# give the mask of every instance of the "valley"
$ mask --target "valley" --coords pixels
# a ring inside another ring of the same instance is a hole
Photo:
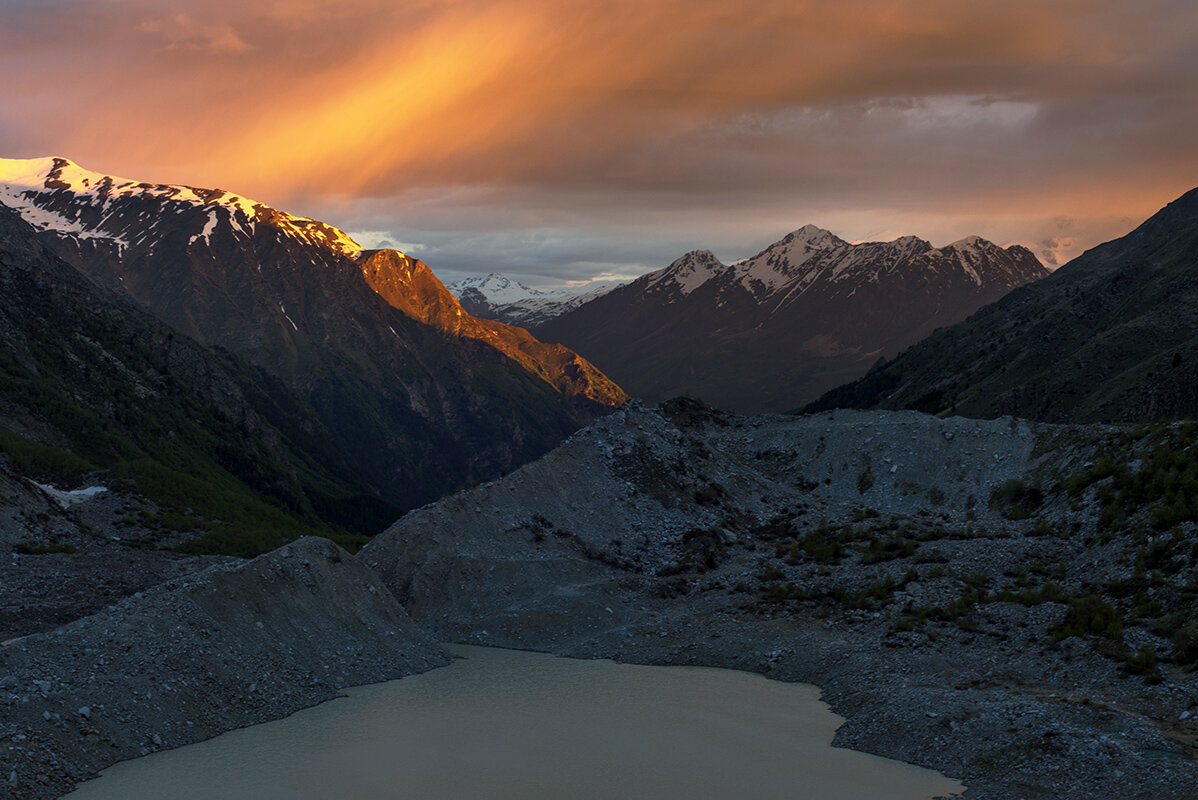
[[[1198,558],[1187,537],[1168,532],[1168,494],[1124,496],[1134,475],[1107,464],[1138,463],[1146,477],[1194,442],[1194,427],[1059,426],[1004,420],[940,419],[912,412],[837,412],[798,417],[738,417],[681,399],[655,410],[628,404],[519,471],[410,513],[345,562],[405,611],[426,641],[457,641],[643,664],[688,664],[735,668],[819,686],[835,712],[846,717],[835,743],[929,767],[966,783],[969,797],[1186,797],[1196,778],[1193,763],[1198,708],[1193,695]],[[157,749],[140,731],[172,729],[199,712],[187,702],[127,707],[126,661],[103,657],[105,636],[143,618],[154,598],[203,594],[235,564],[127,600],[95,617],[0,648],[10,714],[4,736],[32,736],[49,712],[56,743],[33,762],[52,787],[85,775],[98,742],[115,754]],[[279,551],[241,581],[232,606],[206,610],[207,626],[244,618],[227,635],[252,658],[267,659],[298,612],[289,593],[304,599],[303,625],[334,639],[361,596],[333,575],[305,584],[304,569],[333,559],[333,550],[310,544]],[[226,695],[241,719],[266,719],[321,699],[344,680],[259,685],[252,711],[243,708],[244,687]],[[382,679],[409,662],[398,657],[357,655],[356,645],[346,668],[357,682]],[[222,675],[199,649],[182,675],[196,674],[208,704],[225,694],[202,675]],[[380,623],[356,635],[384,652],[410,646]],[[167,618],[148,646],[166,636],[183,647],[204,631]],[[69,712],[86,703],[93,713],[147,721],[97,729]],[[31,750],[20,750],[0,765],[28,786]],[[66,659],[45,691],[38,683],[65,648],[94,655],[79,664]],[[328,592],[346,595],[332,607],[314,599]],[[217,718],[185,741],[225,725]],[[23,559],[68,559],[48,553]]]
[[[580,353],[505,323],[473,318],[424,263],[395,250],[362,250],[337,229],[222,192],[125,181],[85,171],[62,158],[7,168],[0,220],[0,331],[0,543],[0,787],[19,798],[56,798],[107,765],[289,714],[356,687],[449,664],[445,641],[638,664],[719,666],[817,686],[844,721],[834,743],[933,769],[968,786],[966,798],[1185,798],[1198,783],[1198,491],[1186,307],[1195,259],[1192,192],[1135,231],[939,331],[798,414],[740,414],[685,394],[652,405],[632,398]],[[939,249],[914,237],[856,246],[809,225],[747,262],[729,267],[701,251],[555,318],[595,312],[632,290],[682,304],[724,297],[730,326],[756,318],[733,313],[796,296],[815,303],[816,349],[838,352],[848,329],[887,331],[888,348],[963,315],[960,296],[1001,295],[1043,272],[1029,251],[970,238]],[[751,367],[736,387],[769,404],[793,394],[777,359]],[[1109,370],[1069,371],[1093,362],[1089,350],[1058,358],[1045,343],[1075,335],[1110,346]],[[948,316],[884,299],[889,279],[954,307]],[[1094,397],[1067,408],[1031,363],[1045,364]],[[611,318],[651,326],[667,318],[641,306]],[[831,299],[873,298],[873,312],[851,315]],[[853,370],[878,353],[861,343]],[[811,351],[796,333],[791,354]],[[1068,319],[1074,335],[1048,327]]]

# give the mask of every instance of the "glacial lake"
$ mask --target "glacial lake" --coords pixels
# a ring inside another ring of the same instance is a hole
[[[453,646],[454,664],[414,677],[347,690],[347,695],[277,721],[233,731],[207,741],[114,765],[67,796],[71,800],[328,800],[595,798],[737,798],[804,798],[812,800],[920,800],[964,791],[963,785],[929,770],[829,745],[841,720],[820,701],[817,687],[777,682],[744,672],[694,667],[646,667],[489,648]]]

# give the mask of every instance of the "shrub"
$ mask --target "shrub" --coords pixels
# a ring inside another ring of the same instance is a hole
[[[1124,666],[1125,671],[1129,674],[1146,676],[1149,680],[1160,679],[1157,653],[1150,645],[1144,644],[1135,655],[1127,659]]]
[[[1191,621],[1189,624],[1177,631],[1172,638],[1173,649],[1172,659],[1176,664],[1185,666],[1198,663],[1198,621]]]
[[[1058,641],[1074,636],[1101,635],[1114,641],[1121,641],[1123,634],[1123,617],[1116,608],[1095,595],[1088,595],[1082,598],[1069,601],[1065,619],[1051,630],[1053,638]]]
[[[1004,518],[1015,520],[1028,519],[1043,503],[1043,493],[1041,489],[1018,478],[1012,478],[998,487],[992,492],[989,502],[990,508],[999,511]]]

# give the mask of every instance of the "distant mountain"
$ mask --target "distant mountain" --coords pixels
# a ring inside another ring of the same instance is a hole
[[[553,290],[542,290],[529,287],[502,274],[492,273],[485,276],[476,276],[451,284],[447,288],[459,300],[466,311],[474,316],[503,322],[535,331],[537,327],[606,293],[623,284],[616,282],[591,283],[581,287],[571,287]]]
[[[857,382],[832,390],[809,407],[913,408],[935,413],[985,417],[1008,414],[1049,421],[1132,421],[1198,417],[1198,192],[1196,188],[1174,201],[1125,237],[1097,246],[1057,270],[1048,278],[1014,292],[962,323],[940,331]]]
[[[832,387],[862,375],[882,357],[891,357],[939,327],[959,321],[1014,288],[1049,274],[1030,251],[1020,246],[1003,248],[973,236],[939,248],[911,235],[889,242],[852,244],[809,224],[747,260],[726,266],[709,251],[696,251],[535,329],[541,339],[560,342],[585,355],[631,393],[652,401],[688,393],[722,408],[749,413],[790,410]]]
[[[404,506],[418,505],[467,482],[495,475],[541,453],[625,397],[619,389],[583,359],[501,326],[475,324],[424,265],[394,251],[364,251],[341,231],[314,220],[290,215],[228,192],[134,182],[86,171],[64,158],[0,161],[0,202],[15,208],[59,256],[104,286],[126,294],[166,323],[200,342],[241,355],[297,390],[344,451],[353,454],[356,475],[371,482],[382,497]]]

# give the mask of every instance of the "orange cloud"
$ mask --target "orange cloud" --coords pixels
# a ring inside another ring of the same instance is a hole
[[[168,50],[182,49],[219,54],[243,53],[252,49],[230,25],[210,25],[198,22],[187,14],[182,13],[144,22],[136,27],[141,32],[160,35],[164,42],[163,49]]]
[[[1198,11],[1186,0],[1065,0],[1054,2],[963,3],[958,0],[657,0],[647,3],[630,0],[297,0],[261,3],[136,0],[108,3],[63,0],[52,7],[26,3],[7,13],[0,39],[7,81],[0,94],[0,148],[8,155],[66,154],[94,169],[158,180],[222,186],[303,212],[334,195],[356,208],[390,201],[394,216],[426,216],[433,196],[446,224],[481,225],[477,203],[501,201],[508,207],[507,225],[537,226],[566,216],[574,226],[662,217],[665,208],[708,221],[725,215],[747,225],[808,222],[801,214],[824,214],[852,222],[861,237],[886,213],[911,220],[1045,219],[1027,241],[1053,239],[1048,222],[1053,216],[1114,220],[1144,216],[1198,181],[1198,156],[1189,140],[1198,120]]]

